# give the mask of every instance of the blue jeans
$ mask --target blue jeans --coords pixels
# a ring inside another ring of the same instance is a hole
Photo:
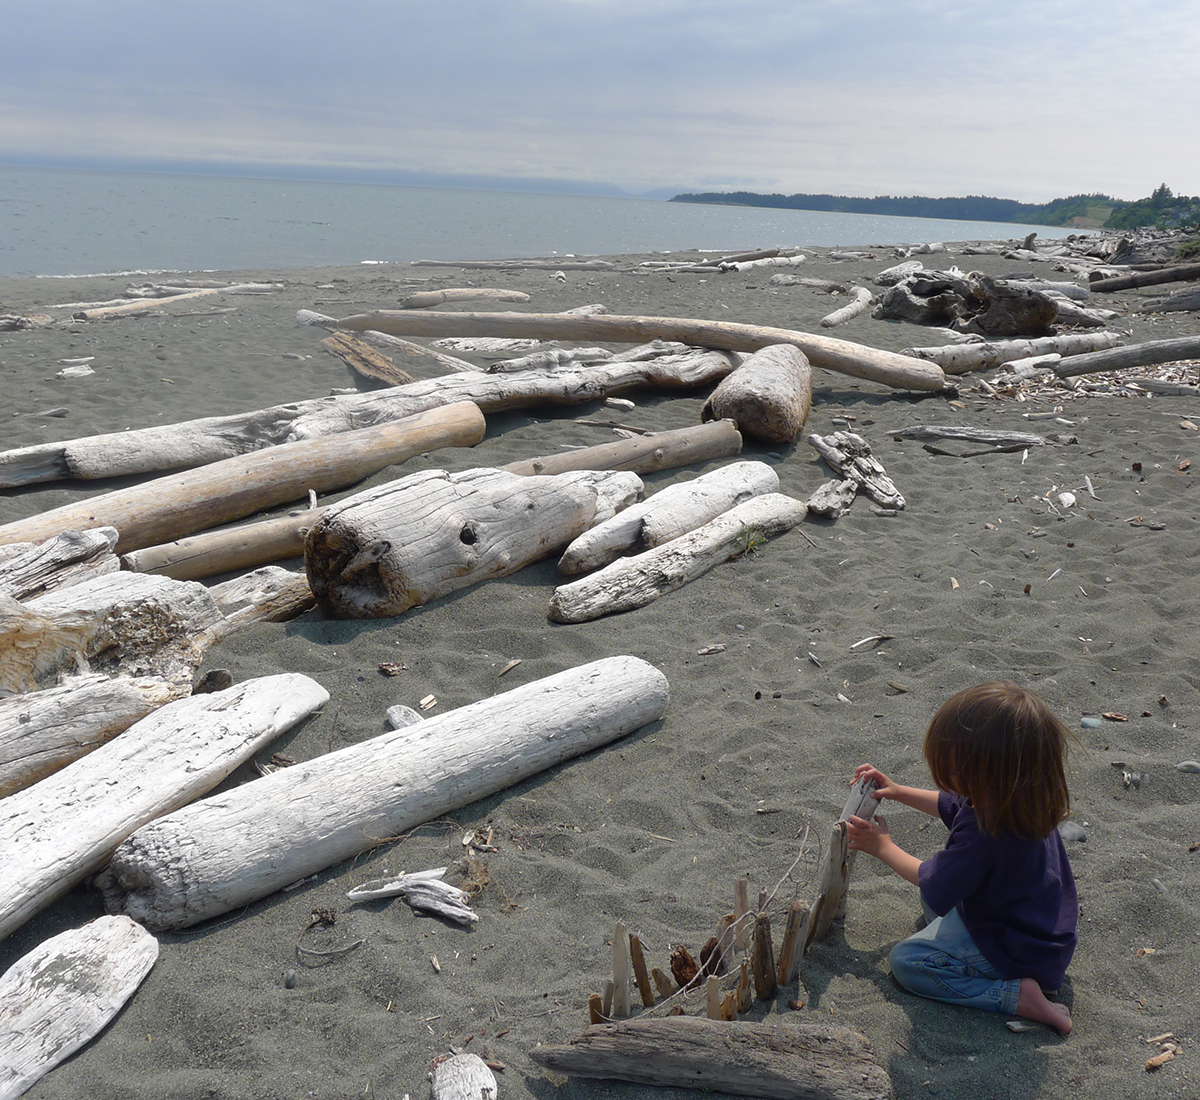
[[[956,909],[940,919],[927,910],[927,916],[933,918],[925,928],[895,946],[889,956],[893,976],[902,987],[915,994],[944,1002],[996,1012],[1015,1014],[1020,984],[1018,979],[1004,979],[978,949]]]

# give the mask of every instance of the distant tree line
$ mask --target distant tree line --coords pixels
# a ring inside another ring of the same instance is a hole
[[[1038,205],[985,196],[935,198],[916,196],[886,196],[864,198],[819,194],[760,194],[751,192],[687,193],[674,196],[670,201],[945,219],[1102,228],[1170,227],[1200,225],[1200,197],[1176,196],[1164,182],[1149,197],[1129,202],[1098,193],[1073,195]]]

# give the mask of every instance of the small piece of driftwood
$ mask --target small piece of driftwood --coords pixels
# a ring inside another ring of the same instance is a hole
[[[611,1016],[615,1019],[627,1019],[631,1011],[630,988],[631,970],[627,929],[621,921],[616,921],[612,939],[612,952],[613,994]]]
[[[609,519],[586,530],[568,546],[558,564],[559,571],[566,575],[574,575],[603,567],[627,552],[639,552],[656,547],[696,528],[752,497],[778,491],[779,479],[773,468],[764,462],[743,461],[729,464],[688,481],[667,486],[643,502],[632,505]]]
[[[413,376],[395,366],[393,360],[377,352],[361,339],[344,332],[337,332],[322,340],[322,345],[332,354],[340,359],[362,378],[391,385],[404,385],[415,381]]]
[[[597,749],[663,716],[670,696],[665,677],[656,668],[632,656],[607,658],[545,678],[405,728],[380,735],[298,765],[280,770],[146,824],[120,845],[98,881],[109,910],[124,912],[154,929],[180,929],[252,902],[425,822],[486,797],[572,757]]]
[[[913,425],[899,430],[893,433],[897,438],[921,441],[940,439],[952,439],[987,445],[1003,446],[1042,446],[1051,442],[1047,438],[1033,433],[948,425]]]
[[[809,513],[835,519],[846,513],[857,495],[859,483],[852,479],[832,479],[819,486],[808,498],[806,506]]]
[[[310,678],[297,674],[282,674],[245,682],[220,692],[195,695],[165,705],[101,747],[36,784],[0,800],[0,848],[6,852],[6,874],[0,878],[0,940],[40,910],[100,868],[118,844],[145,823],[179,808],[211,789],[260,748],[328,701],[328,692]]]
[[[52,1069],[97,1036],[119,1012],[155,964],[160,950],[156,938],[127,917],[102,916],[80,927],[50,937],[19,959],[0,978],[0,1099],[14,1100]]]
[[[777,344],[763,348],[751,355],[735,370],[721,381],[702,407],[700,420],[729,419],[734,421],[743,435],[774,444],[792,442],[803,428],[812,404],[812,372],[803,352],[790,344]]]
[[[469,925],[479,921],[479,915],[469,908],[470,895],[461,889],[443,881],[447,868],[441,867],[423,871],[373,879],[350,890],[346,895],[349,900],[357,902],[400,896],[413,908],[430,912],[464,925]]]
[[[25,601],[97,574],[119,571],[120,563],[114,552],[119,533],[112,527],[99,527],[81,531],[70,529],[41,541],[24,546],[17,544],[17,552],[6,554],[0,562],[0,593],[19,601]]]
[[[547,1070],[578,1077],[621,1080],[653,1086],[698,1089],[776,1100],[891,1100],[892,1087],[889,1075],[876,1061],[868,1039],[844,1027],[789,1021],[785,1028],[747,1022],[734,1023],[684,1015],[592,1025],[567,1045],[539,1046],[530,1051],[530,1059]]]
[[[778,968],[778,981],[780,985],[787,986],[797,981],[801,966],[808,926],[809,906],[802,901],[793,900],[789,906],[785,930],[779,953]]]
[[[373,346],[389,351],[402,358],[404,366],[419,369],[432,368],[441,373],[479,373],[483,369],[477,365],[425,346],[390,335],[369,330],[360,332],[363,341]],[[328,318],[329,324],[336,327],[336,319]]]
[[[883,507],[901,509],[906,507],[905,499],[887,475],[882,465],[872,454],[870,445],[860,436],[853,432],[839,431],[823,437],[815,433],[810,434],[806,439],[840,478],[853,480],[861,490]]]
[[[768,493],[748,500],[694,530],[642,554],[617,560],[594,574],[556,588],[551,600],[548,614],[552,621],[567,623],[584,622],[610,614],[640,608],[699,577],[733,557],[748,552],[766,540],[787,531],[804,519],[805,504],[779,493]]]
[[[873,779],[858,779],[852,786],[842,813],[833,826],[816,898],[810,910],[805,945],[805,950],[816,940],[823,939],[827,934],[834,919],[844,915],[845,901],[854,854],[849,850],[846,823],[852,815],[870,822],[879,804],[871,795],[878,788]]]
[[[771,935],[770,919],[766,913],[759,912],[755,919],[751,958],[751,967],[757,999],[768,1000],[776,995],[778,988],[775,958]]]

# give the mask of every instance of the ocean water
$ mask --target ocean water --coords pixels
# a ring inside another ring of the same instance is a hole
[[[763,247],[824,247],[1021,238],[1034,228],[1043,237],[1066,236],[1067,230],[1007,224],[684,204],[648,200],[218,177],[0,167],[0,276],[56,276],[103,273],[306,267],[424,259],[461,260],[626,254],[694,249],[727,252]]]

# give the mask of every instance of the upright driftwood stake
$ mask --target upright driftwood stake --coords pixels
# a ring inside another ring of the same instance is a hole
[[[591,1024],[598,1024],[604,1022],[605,1018],[603,1011],[603,998],[601,994],[594,993],[589,996],[589,1018]]]
[[[657,989],[659,999],[665,1000],[674,995],[678,990],[671,978],[661,968],[655,967],[651,969],[651,976]]]
[[[851,815],[870,821],[879,805],[871,793],[878,788],[872,779],[860,779],[853,784],[841,816],[832,828],[827,856],[817,897],[810,912],[805,950],[814,940],[824,938],[836,916],[844,915],[844,904],[852,862],[852,853],[848,847],[846,822]]]
[[[753,1005],[753,998],[750,965],[748,958],[742,958],[740,965],[740,974],[736,987],[737,1009],[739,1013],[749,1012]]]
[[[636,934],[629,933],[629,951],[633,972],[642,1002],[644,1007],[653,1007],[655,999],[640,937]]]
[[[752,928],[748,914],[750,914],[748,886],[747,879],[739,876],[735,881],[735,888],[734,892],[736,925],[735,942],[739,951],[745,951],[749,946]]]
[[[785,930],[779,956],[778,974],[779,984],[786,986],[798,979],[808,924],[809,907],[798,900],[793,900],[789,908]]]
[[[614,927],[612,946],[614,995],[613,999],[612,1016],[617,1019],[627,1019],[630,1014],[630,966],[627,934],[627,929],[619,920]]]
[[[777,992],[776,966],[772,942],[769,917],[764,913],[759,912],[755,922],[752,961],[752,966],[756,995],[761,1000],[766,1000],[775,996]]]
[[[722,999],[719,978],[714,975],[709,977],[706,983],[706,1013],[709,1019],[721,1020],[721,1005]]]

